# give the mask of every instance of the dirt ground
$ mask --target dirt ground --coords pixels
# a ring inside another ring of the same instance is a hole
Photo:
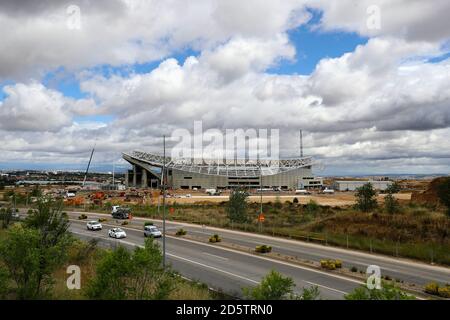
[[[278,199],[282,202],[289,201],[293,201],[294,198],[297,198],[301,204],[306,204],[312,199],[320,205],[337,206],[344,206],[353,205],[355,202],[355,198],[353,193],[337,193],[333,195],[291,195],[263,195],[263,203],[274,202]],[[166,199],[168,203],[176,202],[180,204],[189,204],[201,202],[212,202],[217,203],[229,200],[228,199],[228,195],[215,196],[201,195],[192,195],[188,197],[184,196],[173,198],[168,198]],[[411,193],[401,193],[394,196],[400,200],[411,200]],[[256,195],[251,195],[248,199],[252,202],[260,202],[260,196]],[[380,194],[378,197],[379,202],[383,202],[384,196]]]

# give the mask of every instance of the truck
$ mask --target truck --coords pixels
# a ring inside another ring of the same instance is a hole
[[[113,206],[112,209],[111,213],[113,218],[118,219],[128,219],[130,215],[131,209],[118,206]]]
[[[205,191],[208,195],[212,196],[219,195],[222,193],[218,190],[214,189],[206,189]]]

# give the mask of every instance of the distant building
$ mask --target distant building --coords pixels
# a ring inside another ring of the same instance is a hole
[[[341,191],[354,191],[358,188],[370,182],[374,188],[375,190],[379,190],[383,191],[387,189],[388,186],[392,184],[392,181],[376,181],[370,180],[368,181],[335,181],[332,186],[334,190]]]

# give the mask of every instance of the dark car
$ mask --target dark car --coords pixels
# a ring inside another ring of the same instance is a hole
[[[120,208],[116,210],[118,211],[112,213],[112,217],[116,219],[129,219],[130,209],[126,208]]]

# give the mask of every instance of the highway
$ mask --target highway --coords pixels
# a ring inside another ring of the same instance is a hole
[[[251,248],[261,244],[272,245],[274,253],[278,253],[299,258],[303,260],[316,261],[326,258],[341,259],[345,267],[357,266],[359,270],[365,270],[368,265],[374,264],[380,266],[383,275],[388,275],[394,279],[400,279],[406,282],[421,285],[434,281],[441,283],[450,283],[450,268],[430,265],[414,261],[372,254],[292,240],[230,230],[201,226],[178,222],[167,221],[166,225],[169,234],[182,227],[191,235],[195,235],[197,241],[175,236],[168,236],[166,241],[168,260],[174,269],[187,278],[200,281],[207,284],[213,289],[220,290],[237,297],[241,297],[242,287],[256,285],[272,268],[293,278],[297,286],[295,291],[300,292],[302,288],[314,285],[318,286],[324,299],[342,299],[343,295],[359,285],[359,281],[352,278],[270,258],[260,256],[226,247],[208,244],[207,240],[213,233],[218,233],[225,243]],[[141,229],[145,221],[153,221],[157,226],[161,227],[161,220],[133,217],[128,226],[122,227],[127,233],[127,238],[123,240],[108,239],[107,229],[116,224],[109,214],[87,213],[89,219],[107,218],[108,222],[104,222],[104,230],[100,232],[87,231],[85,226],[86,220],[78,221],[77,218],[80,212],[68,212],[72,222],[71,229],[74,234],[85,239],[93,237],[99,238],[104,245],[110,246],[120,243],[126,246],[142,245],[144,241],[143,232],[134,228]]]
[[[322,299],[343,299],[343,295],[349,292],[360,284],[357,280],[345,278],[339,275],[325,272],[284,262],[261,257],[247,253],[232,250],[177,237],[169,236],[166,240],[167,258],[173,269],[177,271],[182,275],[192,280],[197,280],[207,284],[213,289],[220,290],[236,297],[241,297],[242,288],[256,285],[271,269],[275,269],[284,275],[292,277],[296,284],[296,292],[300,293],[302,288],[318,285]],[[87,231],[86,226],[86,221],[71,220],[70,230],[75,236],[86,240],[92,238],[98,239],[101,245],[112,247],[119,245],[131,247],[144,244],[143,232],[125,227],[121,227],[127,232],[127,238],[118,240],[109,238],[107,234],[108,225],[104,224],[103,231]]]

